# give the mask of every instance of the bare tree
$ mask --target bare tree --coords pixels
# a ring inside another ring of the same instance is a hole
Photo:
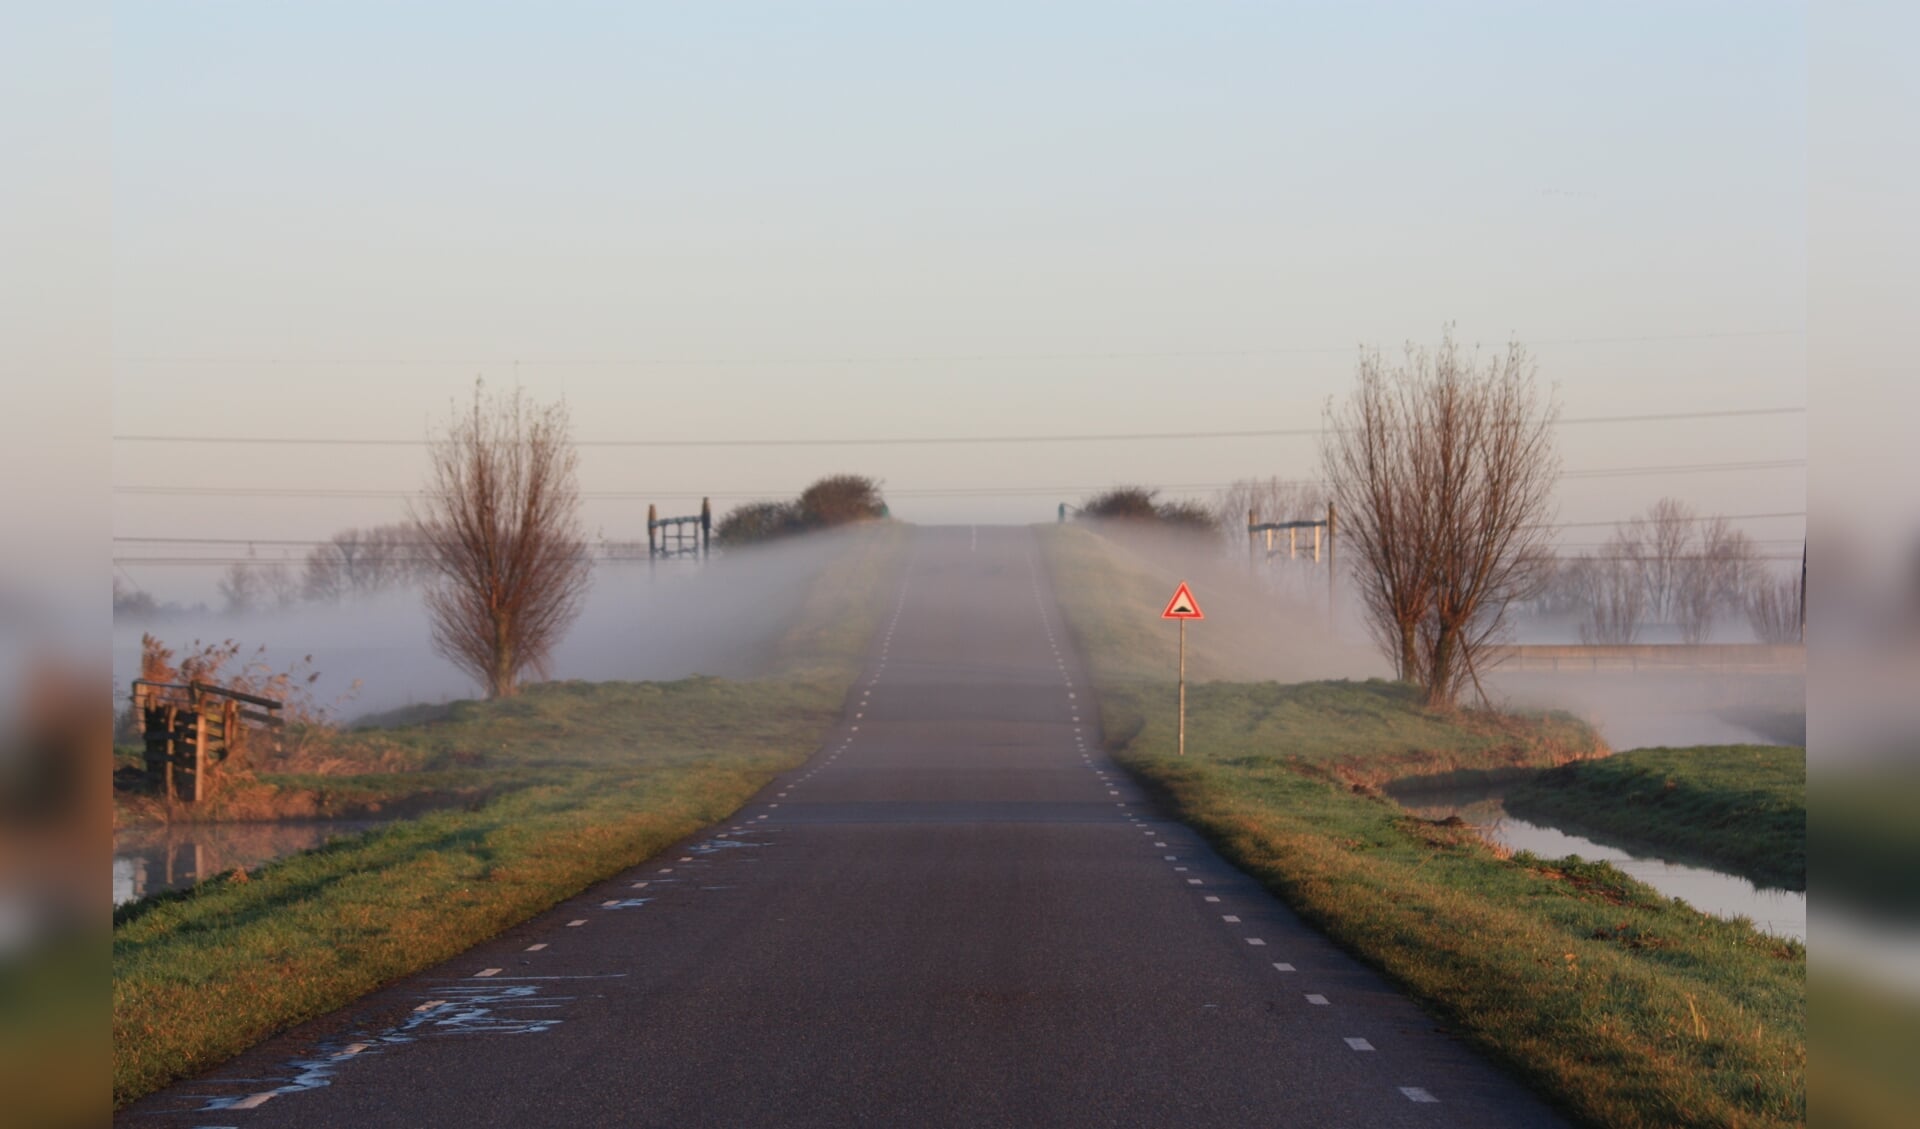
[[[436,574],[427,594],[435,648],[481,683],[490,699],[514,695],[524,670],[539,671],[579,612],[591,579],[591,566],[578,516],[577,456],[569,435],[569,420],[563,405],[535,407],[520,390],[489,398],[477,382],[470,409],[459,411],[430,449],[430,482],[413,516],[418,539]]]
[[[1429,705],[1451,708],[1469,685],[1486,701],[1478,675],[1488,648],[1504,636],[1508,605],[1536,594],[1546,575],[1550,541],[1546,520],[1558,463],[1551,440],[1557,408],[1535,391],[1535,364],[1518,343],[1486,361],[1463,353],[1448,332],[1435,350],[1408,349],[1404,365],[1388,371],[1376,352],[1362,355],[1358,388],[1343,408],[1330,408],[1323,457],[1329,482],[1344,519],[1342,532],[1371,625],[1403,676],[1424,685]]]
[[[1216,521],[1229,537],[1244,537],[1249,514],[1254,514],[1259,522],[1277,522],[1301,520],[1317,520],[1324,516],[1327,503],[1327,492],[1323,483],[1269,477],[1265,479],[1251,478],[1237,480],[1217,493],[1212,507]]]
[[[1692,507],[1679,499],[1663,496],[1643,514],[1624,524],[1620,534],[1637,546],[1650,616],[1659,622],[1677,622],[1682,614],[1683,588],[1687,581],[1687,557],[1693,548],[1698,515]]]
[[[432,558],[411,524],[402,523],[341,530],[306,554],[301,588],[303,599],[319,602],[331,602],[351,596],[361,596],[430,579]]]
[[[1576,559],[1587,563],[1588,589],[1587,618],[1579,626],[1581,642],[1591,645],[1622,645],[1634,643],[1646,616],[1647,597],[1644,576],[1638,561],[1630,556],[1609,555],[1598,559],[1584,557]]]
[[[1743,532],[1733,529],[1724,516],[1693,522],[1697,530],[1690,534],[1671,573],[1674,579],[1673,617],[1686,644],[1704,643],[1710,635],[1714,620],[1724,611],[1739,610],[1743,605],[1747,580],[1755,567],[1754,546]]]
[[[1800,582],[1799,575],[1778,577],[1756,572],[1748,577],[1743,602],[1743,609],[1754,634],[1761,642],[1775,644],[1793,643],[1799,640]]]
[[[1367,350],[1359,359],[1356,388],[1344,405],[1329,404],[1326,413],[1327,437],[1323,442],[1322,457],[1331,494],[1344,515],[1342,536],[1367,624],[1403,681],[1421,681],[1424,671],[1418,650],[1418,628],[1430,605],[1431,572],[1425,553],[1428,534],[1414,443],[1418,420],[1418,385],[1409,368],[1390,373],[1377,350]]]

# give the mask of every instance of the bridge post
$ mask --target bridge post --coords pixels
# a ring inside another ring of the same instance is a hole
[[[702,561],[710,558],[710,548],[712,521],[710,499],[703,496],[700,518],[701,537],[700,554]]]
[[[1326,558],[1328,593],[1328,631],[1330,638],[1336,630],[1336,574],[1334,546],[1336,526],[1335,504],[1330,500],[1327,507],[1326,528]]]

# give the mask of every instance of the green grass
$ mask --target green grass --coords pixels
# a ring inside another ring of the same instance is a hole
[[[1507,792],[1506,808],[1521,818],[1547,817],[1568,828],[1619,837],[1740,873],[1759,884],[1806,889],[1806,757],[1802,748],[1743,745],[1642,749],[1542,772]]]
[[[1376,791],[1384,780],[1545,767],[1602,751],[1595,735],[1568,717],[1439,716],[1422,709],[1410,689],[1386,683],[1222,683],[1189,685],[1188,755],[1175,756],[1173,688],[1151,678],[1170,669],[1132,621],[1143,618],[1123,556],[1102,554],[1097,537],[1043,534],[1071,627],[1092,669],[1107,746],[1124,766],[1233,860],[1342,945],[1403,985],[1422,1004],[1582,1122],[1610,1126],[1800,1125],[1805,1119],[1805,948],[1758,932],[1749,923],[1709,918],[1603,864],[1500,855],[1468,828],[1416,819]]]
[[[337,1008],[361,994],[458,953],[730,814],[773,776],[804,761],[839,716],[850,684],[901,555],[905,531],[881,527],[850,536],[845,557],[812,590],[788,634],[771,652],[771,676],[746,683],[699,677],[668,683],[547,683],[500,702],[461,702],[369,736],[418,763],[463,765],[431,776],[484,789],[484,798],[286,858],[251,874],[215,879],[186,892],[159,895],[117,910],[113,934],[113,1090],[116,1107],[188,1074],[204,1071],[276,1031]]]

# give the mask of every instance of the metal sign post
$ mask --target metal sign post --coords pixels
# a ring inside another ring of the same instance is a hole
[[[1187,584],[1183,581],[1179,585],[1173,597],[1162,614],[1162,618],[1177,620],[1179,625],[1178,692],[1177,755],[1184,756],[1185,732],[1185,628],[1187,620],[1205,619]]]

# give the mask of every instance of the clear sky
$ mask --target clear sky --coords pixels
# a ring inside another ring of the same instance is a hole
[[[1431,341],[1449,321],[1465,341],[1530,343],[1570,417],[1804,405],[1807,394],[1807,41],[1801,4],[916,5],[148,3],[118,7],[113,34],[114,431],[120,434],[418,439],[477,376],[569,402],[580,439],[782,439],[1208,431],[1310,427],[1350,380],[1357,345]],[[846,470],[883,477],[899,516],[916,521],[1036,521],[1089,488],[1137,480],[1186,494],[1242,476],[1313,474],[1311,437],[1000,445],[588,449],[583,487],[634,496],[590,501],[589,524],[613,537],[641,537],[647,499],[678,512],[689,497],[792,493],[818,474]],[[305,539],[398,517],[422,470],[417,448],[116,444],[114,534]],[[1568,469],[1805,459],[1806,419],[1787,416],[1563,428]],[[1805,469],[1793,467],[1568,480],[1559,511],[1567,521],[1622,519],[1665,493],[1724,514],[1803,510]],[[129,488],[238,486],[267,491],[366,490],[362,497],[152,495]],[[1752,536],[1798,541],[1798,518],[1743,522]],[[159,591],[187,580],[152,565],[132,574]],[[175,552],[123,542],[119,556]]]

